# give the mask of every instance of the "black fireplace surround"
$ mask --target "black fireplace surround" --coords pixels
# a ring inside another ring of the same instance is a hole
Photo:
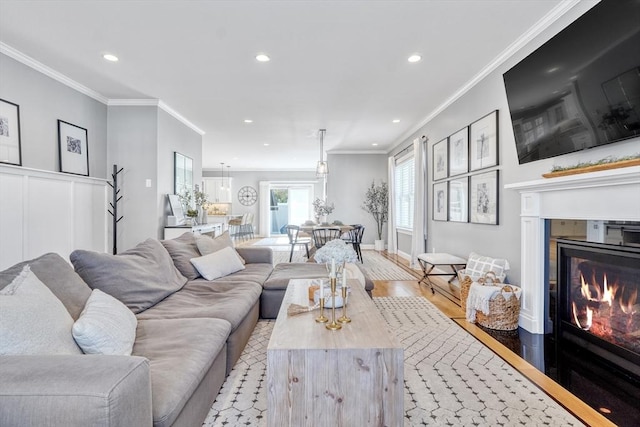
[[[640,380],[640,247],[622,246],[562,239],[557,240],[558,271],[558,295],[556,309],[555,336],[558,350],[562,349],[563,343],[580,347]]]

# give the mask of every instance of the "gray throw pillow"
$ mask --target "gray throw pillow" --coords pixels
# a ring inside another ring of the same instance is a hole
[[[183,275],[189,280],[197,279],[200,275],[198,271],[190,261],[193,258],[200,257],[201,255],[196,244],[196,240],[192,232],[189,231],[174,239],[164,240],[160,241],[168,252],[172,259],[174,264],[179,271]]]
[[[169,254],[158,240],[148,239],[133,248],[117,255],[112,255],[84,250],[77,250],[71,253],[70,258],[75,270],[92,289],[99,289],[121,301],[135,313],[139,313],[154,305],[163,299],[181,289],[187,280],[175,267]]]
[[[243,265],[247,262],[239,255],[235,249],[233,241],[229,235],[228,230],[222,234],[212,239],[206,235],[196,236],[196,244],[199,251],[202,256],[217,252],[227,247],[231,247],[239,258]]]

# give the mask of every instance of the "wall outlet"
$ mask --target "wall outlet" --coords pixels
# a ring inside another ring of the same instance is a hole
[[[152,186],[152,182],[151,179],[146,179],[145,184],[146,187],[149,188]]]

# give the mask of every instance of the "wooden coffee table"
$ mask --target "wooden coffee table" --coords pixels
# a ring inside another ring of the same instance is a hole
[[[388,330],[387,324],[360,283],[355,280],[350,280],[351,293],[347,310],[352,322],[344,325],[340,331],[330,331],[314,320],[319,314],[318,310],[291,317],[287,317],[287,308],[292,303],[308,305],[308,290],[309,280],[298,279],[290,281],[267,348],[267,426],[402,426],[404,417],[403,349],[398,340]],[[336,312],[336,319],[343,312],[340,307]],[[330,318],[332,312],[325,309],[325,315]]]

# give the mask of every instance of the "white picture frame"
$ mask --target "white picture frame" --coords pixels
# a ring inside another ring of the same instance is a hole
[[[448,137],[438,142],[433,145],[433,158],[432,160],[433,178],[434,181],[446,178],[448,177]]]
[[[87,129],[81,127],[58,119],[58,137],[59,159],[60,172],[84,176],[89,176],[88,138]]]
[[[20,122],[19,105],[0,98],[0,163],[10,164],[20,166],[22,165],[21,158],[21,143]]]
[[[498,111],[495,110],[470,125],[470,138],[469,142],[470,162],[470,171],[474,171],[498,165]]]
[[[469,127],[467,126],[450,136],[449,137],[449,151],[448,155],[449,165],[449,177],[463,174],[469,172]]]
[[[468,222],[469,215],[468,202],[468,184],[469,180],[467,176],[448,181],[448,220],[452,222]]]
[[[441,182],[433,185],[433,221],[448,221],[448,197],[447,182]]]
[[[498,182],[499,174],[497,170],[489,172],[473,175],[470,178],[470,220],[472,223],[483,224],[498,225],[499,201]]]

